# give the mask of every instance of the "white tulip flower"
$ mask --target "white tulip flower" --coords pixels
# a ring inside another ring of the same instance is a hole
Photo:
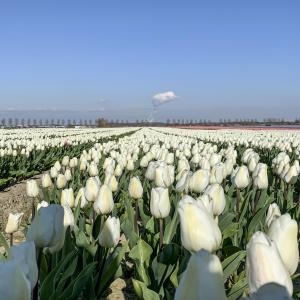
[[[221,243],[222,238],[221,233],[219,228],[205,206],[201,202],[196,200],[189,196],[185,196],[179,203],[178,210],[180,218],[181,238],[182,244],[187,250],[194,251],[198,251],[202,249],[209,251],[214,251],[218,249]]]
[[[112,192],[109,187],[105,184],[103,184],[100,188],[98,195],[95,201],[93,206],[94,210],[97,214],[101,214],[103,215],[108,214],[113,210],[114,204],[112,193]]]
[[[15,213],[17,214],[10,213],[8,217],[8,220],[6,226],[5,231],[7,234],[11,234],[18,231],[22,218],[24,214],[25,213]]]
[[[286,287],[291,296],[293,292],[293,285],[289,274],[285,267],[278,250],[276,245],[268,236],[261,232],[256,232],[252,237],[249,242],[247,246],[246,268],[247,272],[248,281],[248,285],[251,293],[257,292],[259,288],[268,283],[277,283],[281,285]]]
[[[224,283],[223,272],[221,263],[218,257],[204,250],[202,250],[192,255],[190,259],[186,269],[182,276],[175,294],[175,300],[226,300],[226,296],[225,292]]]
[[[298,225],[296,221],[292,219],[288,213],[277,218],[271,223],[268,231],[268,235],[276,245],[277,247],[283,262],[290,275],[294,274],[298,266],[299,262],[298,235]]]
[[[105,222],[101,231],[99,235],[99,242],[102,247],[106,247],[110,248],[115,247],[118,243],[120,239],[120,220],[117,218],[109,216]]]
[[[158,188],[152,188],[151,192],[150,207],[151,215],[158,219],[162,219],[167,217],[169,215],[170,211],[170,203],[168,189],[166,188],[156,187]]]

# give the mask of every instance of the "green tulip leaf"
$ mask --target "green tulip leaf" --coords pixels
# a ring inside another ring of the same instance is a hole
[[[246,251],[242,250],[233,254],[224,260],[222,263],[223,272],[224,276],[224,280],[225,280],[237,270],[241,262],[242,262],[246,255]]]
[[[151,255],[153,251],[150,245],[148,244],[144,241],[140,239],[139,239],[136,246],[134,246],[131,250],[129,254],[129,257],[133,260],[134,260],[136,268],[140,278],[141,279],[146,283],[146,285],[150,284],[149,276],[147,270],[149,266],[150,260]]]
[[[138,296],[139,299],[148,300],[160,300],[160,298],[159,294],[148,288],[147,287],[144,283],[135,279],[133,279],[133,286],[137,296]]]
[[[162,250],[159,252],[158,257],[158,262],[161,263],[168,265],[173,265],[177,262],[180,255],[181,249],[182,248],[178,245],[174,243],[170,244],[168,244],[163,246]]]
[[[235,283],[228,293],[227,296],[228,296],[228,300],[236,300],[241,298],[241,297],[244,293],[247,286],[247,278],[245,277],[241,279],[236,283]]]
[[[170,223],[169,222],[165,228],[164,235],[164,244],[169,244],[172,240],[174,236],[175,235],[179,224],[179,221],[178,212],[176,208],[172,219]]]
[[[112,258],[105,264],[102,277],[100,279],[100,286],[96,288],[100,291],[98,293],[100,294],[108,287],[115,275],[118,270],[128,248],[128,243],[123,243],[122,247],[118,247],[116,252]]]
[[[268,206],[266,206],[257,211],[253,218],[251,220],[248,227],[248,239],[250,239],[254,232],[255,232],[260,229],[260,228],[264,226],[265,220],[265,215],[268,208]]]

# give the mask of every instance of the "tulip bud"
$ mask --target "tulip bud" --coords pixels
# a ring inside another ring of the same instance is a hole
[[[196,199],[198,201],[202,202],[205,207],[211,216],[214,217],[213,212],[213,202],[211,200],[210,196],[205,194],[201,196]]]
[[[247,246],[246,268],[247,272],[248,281],[248,285],[251,293],[257,292],[259,288],[268,283],[277,283],[281,285],[286,287],[290,295],[292,295],[293,289],[292,282],[288,273],[283,263],[277,248],[275,244],[268,236],[261,232],[256,232],[252,237],[249,242]]]
[[[23,218],[24,213],[18,213],[14,214],[10,213],[8,219],[5,231],[8,234],[14,233],[14,232],[18,231],[21,222],[22,216]]]
[[[109,187],[105,184],[103,185],[102,185],[100,189],[97,197],[94,203],[93,208],[94,206],[94,211],[98,214],[109,214],[112,210],[114,206],[114,203],[113,199],[112,192]]]
[[[58,173],[61,169],[61,165],[59,161],[56,161],[54,165],[54,167],[57,171]]]
[[[206,189],[204,193],[205,194],[209,196],[211,198],[213,207],[213,212],[214,216],[219,216],[224,210],[226,205],[226,201],[224,191],[221,185],[220,185],[216,183],[216,184],[209,185]]]
[[[146,168],[148,165],[148,158],[145,156],[143,156],[140,162],[140,167]]]
[[[61,197],[61,205],[67,205],[71,207],[74,207],[74,196],[73,189],[71,188],[67,189],[62,190]]]
[[[134,170],[134,163],[132,159],[129,159],[126,166],[126,169],[130,171]]]
[[[78,161],[76,157],[74,157],[70,160],[69,165],[70,168],[74,168],[78,165]]]
[[[174,181],[174,166],[170,166],[169,164],[168,166],[162,165],[164,166],[160,166],[155,169],[155,182],[156,186],[165,188],[170,186]]]
[[[98,175],[98,169],[97,165],[93,162],[90,163],[92,164],[90,164],[88,169],[89,175],[89,176],[93,177]]]
[[[209,171],[207,170],[201,170],[203,169],[196,171],[191,177],[189,182],[189,186],[191,191],[199,193],[203,192],[208,185],[209,183]]]
[[[202,158],[199,163],[199,167],[200,165],[201,169],[206,170],[210,170],[210,165],[209,161],[205,158]]]
[[[297,174],[294,173],[295,169],[291,169],[290,164],[285,164],[287,165],[284,165],[282,170],[280,174],[279,173],[280,178],[284,180],[288,183],[292,180],[292,178],[296,176]],[[288,172],[289,172],[289,174],[287,178],[286,176]],[[294,179],[293,180],[294,182]]]
[[[216,153],[212,153],[209,160],[210,165],[212,166],[216,165],[216,164],[221,162],[222,157],[221,155]]]
[[[107,176],[106,176],[105,180],[105,184],[107,184],[110,188],[112,192],[116,192],[118,188],[118,181],[117,181],[115,176],[113,175],[109,175]]]
[[[56,178],[58,176],[58,172],[56,168],[54,167],[53,166],[50,170],[50,174],[51,178]]]
[[[66,230],[69,226],[71,230],[73,230],[75,223],[74,215],[71,209],[68,205],[62,205],[62,206],[64,210],[64,227]]]
[[[148,165],[147,169],[145,173],[145,177],[149,180],[151,180],[151,181],[155,179],[155,172],[157,165],[157,163],[153,161],[151,161]]]
[[[57,188],[60,189],[64,188],[66,186],[67,182],[67,181],[64,175],[63,174],[59,174],[57,177],[56,182]]]
[[[31,300],[31,289],[30,282],[26,278],[18,262],[14,260],[7,260],[9,261],[0,262],[0,291],[1,299],[14,300]]]
[[[225,162],[224,161],[224,165],[226,172],[226,177],[231,174],[234,166],[234,162],[232,158],[227,158]]]
[[[81,160],[80,162],[80,166],[79,167],[80,171],[85,171],[87,168],[87,161],[85,160]]]
[[[258,160],[254,154],[253,156],[249,157],[248,162],[248,168],[250,172],[253,172],[257,166],[258,161],[259,157]]]
[[[174,163],[174,153],[168,153],[165,159],[165,162],[169,165],[173,165]]]
[[[26,193],[28,197],[32,197],[33,198],[38,196],[39,194],[39,188],[36,181],[34,180],[28,180],[26,183]]]
[[[290,275],[294,274],[298,266],[299,261],[298,238],[297,239],[298,229],[298,225],[296,221],[292,219],[288,213],[279,217],[272,222],[268,231],[268,235],[276,245],[277,247],[283,262]]]
[[[161,219],[165,218],[169,215],[170,211],[170,203],[169,198],[168,191],[167,187],[166,189],[159,187],[155,188],[152,188],[151,192],[150,209],[152,215],[156,218]]]
[[[93,202],[96,200],[100,187],[100,185],[97,180],[96,177],[90,177],[86,182],[85,191],[84,189],[85,196],[88,201]]]
[[[37,282],[38,278],[38,269],[36,259],[36,250],[34,242],[24,242],[20,244],[15,246],[10,247],[9,257],[9,260],[12,260],[18,263],[19,266],[27,279],[30,283],[31,284],[31,288],[32,290],[35,286]]]
[[[69,162],[70,160],[68,156],[64,156],[62,160],[62,165],[65,167],[69,165]]]
[[[118,177],[120,177],[122,175],[123,171],[122,166],[121,168],[120,164],[117,164],[116,169],[115,167],[114,175]]]
[[[226,171],[225,167],[223,163],[217,163],[212,167],[210,175],[210,184],[212,184],[216,183],[221,184],[224,179],[226,176]]]
[[[103,227],[99,235],[99,242],[102,247],[105,247],[110,248],[115,247],[118,243],[120,239],[120,222],[119,218],[117,218],[109,216],[105,222]]]
[[[26,239],[28,241],[34,241],[37,248],[42,248],[49,247],[49,248],[57,246],[57,244],[63,246],[64,236],[64,210],[62,206],[56,204],[52,204],[47,207],[43,207],[38,210],[31,224],[28,229]],[[59,249],[55,249],[58,251]]]
[[[113,163],[109,165],[108,165],[106,169],[105,168],[105,173],[107,176],[115,174],[114,173],[114,168],[115,170],[114,163]]]
[[[269,228],[272,222],[276,219],[281,216],[281,213],[279,208],[277,204],[276,203],[272,203],[271,205],[270,203],[268,210],[266,220],[266,224],[268,228]]]
[[[241,167],[237,167],[233,172],[231,178],[233,185],[239,189],[243,189],[249,185],[250,183],[250,181],[248,169],[246,166],[239,166]]]
[[[72,178],[72,174],[70,170],[71,169],[67,169],[64,174],[65,177],[67,181],[70,181]]]
[[[48,207],[49,205],[49,203],[43,200],[42,202],[41,200],[41,202],[37,204],[37,210],[38,210],[42,207]]]
[[[129,189],[128,187],[130,197],[132,197],[134,199],[138,199],[142,198],[143,194],[143,188],[141,183],[138,177],[132,177],[130,180],[129,185]]]
[[[227,299],[225,294],[223,274],[222,266],[218,257],[204,250],[202,250],[192,255],[190,259],[186,269],[182,276],[180,281],[179,286],[176,290],[175,296],[174,300],[184,300],[189,299],[194,300],[198,299],[213,300],[225,300]]]
[[[41,178],[42,183],[42,187],[45,188],[53,187],[51,186],[53,185],[50,175],[47,173],[46,173],[42,175],[42,180]]]
[[[189,181],[192,174],[192,172],[185,170],[183,170],[181,177],[177,183],[175,189],[177,190],[175,191],[181,192],[185,191],[187,194],[189,186]]]
[[[80,208],[83,208],[87,206],[88,204],[88,202],[85,196],[84,190],[86,189],[82,188],[84,187],[80,188],[75,199],[75,206],[77,207],[80,200]]]
[[[217,250],[221,243],[222,238],[220,230],[218,226],[213,219],[204,205],[204,204],[196,200],[189,196],[185,196],[179,203],[178,210],[180,218],[181,238],[182,244],[187,250],[192,251],[198,251],[202,248],[211,252]]]
[[[191,161],[192,163],[196,165],[199,164],[200,160],[200,156],[199,153],[195,153],[192,158]]]
[[[178,173],[180,173],[184,170],[188,171],[190,170],[190,166],[188,160],[186,158],[182,158],[178,161],[177,168]]]
[[[294,184],[297,180],[299,174],[295,165],[294,165],[290,167],[286,173],[284,177],[284,179],[286,183],[290,183]]]
[[[255,187],[261,190],[262,189],[266,189],[268,186],[268,182],[267,165],[265,164],[260,163],[258,164],[257,164],[256,168],[253,173],[253,183]]]

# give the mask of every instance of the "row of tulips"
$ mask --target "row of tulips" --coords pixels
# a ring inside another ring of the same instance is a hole
[[[266,147],[245,148],[243,144],[224,140],[223,144],[209,133],[164,129],[142,129],[130,135],[96,144],[76,157],[65,157],[54,164],[50,171],[43,176],[40,185],[35,181],[27,181],[27,195],[33,202],[32,220],[26,232],[26,242],[13,246],[13,235],[18,229],[22,214],[10,214],[5,232],[11,237],[11,247],[4,242],[6,250],[1,259],[0,272],[10,273],[0,289],[8,299],[99,299],[105,296],[112,281],[120,277],[130,281],[137,297],[143,299],[235,299],[243,298],[256,299],[285,299],[300,298],[297,285],[299,257],[298,226],[300,211],[298,199],[299,191],[299,165],[297,157],[284,152],[275,147],[266,152]],[[206,135],[216,140],[200,140],[196,137]],[[17,285],[22,286],[19,290],[7,288]],[[18,259],[23,261],[23,265],[16,263]],[[29,269],[38,270],[32,273]],[[37,274],[31,278],[29,274]]]
[[[0,189],[11,182],[22,179],[27,178],[49,169],[52,164],[58,159],[60,159],[64,156],[77,156],[85,149],[92,146],[95,142],[108,140],[115,136],[127,134],[133,130],[129,128],[127,129],[67,129],[63,130],[43,129],[17,130],[0,130]]]

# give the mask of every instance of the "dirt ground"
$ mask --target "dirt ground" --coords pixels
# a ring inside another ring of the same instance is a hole
[[[32,203],[30,199],[26,195],[26,179],[6,188],[4,191],[0,191],[0,228],[1,232],[4,232],[8,217],[10,213],[17,213],[24,212],[24,215],[22,219],[20,230],[14,234],[14,244],[17,244],[24,240],[24,235],[23,231],[26,224],[31,215],[31,211]],[[41,175],[31,178],[39,180]]]
[[[25,227],[28,220],[31,216],[31,212],[32,204],[30,199],[26,195],[26,180],[24,180],[6,188],[4,191],[0,191],[0,231],[5,234],[5,229],[9,213],[25,212],[21,223],[20,230],[14,234],[14,244],[18,244],[25,240],[24,231]],[[117,278],[111,285],[109,289],[109,294],[105,299],[114,300],[121,300],[136,299],[133,293],[132,288],[128,282],[121,278]],[[35,179],[40,180],[41,174],[32,178]],[[9,236],[5,235],[8,242],[9,240]],[[1,251],[5,249],[0,249]]]

